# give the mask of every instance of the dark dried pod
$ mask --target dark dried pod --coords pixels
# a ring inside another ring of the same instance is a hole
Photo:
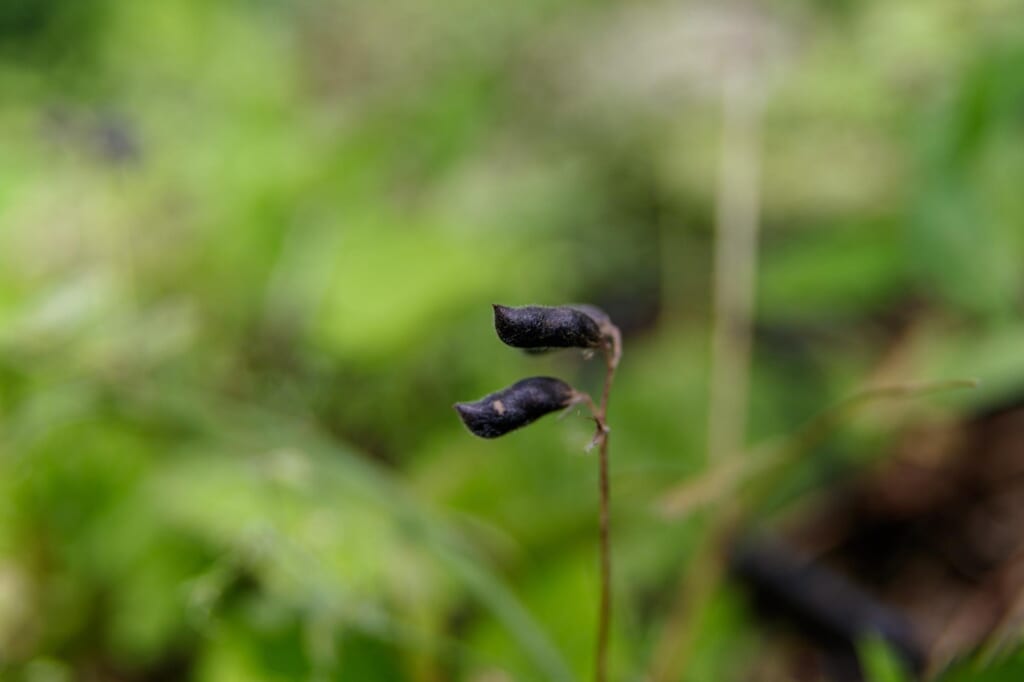
[[[525,349],[566,348],[574,347],[593,348],[601,346],[604,340],[601,320],[588,313],[587,308],[593,307],[559,306],[555,307],[539,306],[510,307],[494,304],[495,328],[500,339],[509,346]],[[594,308],[601,315],[607,319],[598,309]]]
[[[462,420],[472,433],[483,438],[494,438],[529,424],[547,414],[568,407],[576,397],[576,393],[570,385],[556,378],[546,377],[532,377],[520,381],[500,391],[491,394],[475,402],[459,403],[454,405]]]
[[[609,315],[603,310],[595,305],[587,304],[572,304],[566,307],[569,307],[587,315],[596,323],[601,331],[603,336],[607,334],[608,330],[612,325]]]

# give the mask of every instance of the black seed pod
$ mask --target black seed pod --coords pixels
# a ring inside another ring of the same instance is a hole
[[[574,347],[593,348],[602,345],[603,337],[600,321],[593,318],[585,309],[569,306],[548,307],[542,306],[509,307],[494,304],[495,328],[500,339],[509,346],[525,349],[564,348]]]
[[[458,403],[454,405],[462,420],[472,433],[483,438],[494,438],[529,424],[546,414],[565,408],[571,404],[576,394],[570,385],[558,379],[549,377],[534,377],[521,380],[507,388],[470,403]]]

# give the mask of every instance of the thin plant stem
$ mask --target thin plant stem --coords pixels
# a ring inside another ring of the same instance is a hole
[[[760,123],[761,100],[749,69],[740,69],[723,80],[721,154],[716,202],[713,305],[707,446],[708,460],[713,461],[736,454],[743,445],[748,407],[749,375],[756,276],[759,217]]]
[[[606,433],[601,442],[599,453],[600,525],[600,544],[601,588],[596,653],[596,668],[595,679],[599,682],[605,682],[607,673],[607,655],[611,610],[611,575],[610,500],[608,465],[608,437]]]
[[[706,449],[707,467],[727,465],[742,450],[746,439],[756,290],[760,203],[763,94],[760,85],[760,66],[764,55],[758,39],[731,53],[722,79],[720,156],[715,205],[715,230],[711,334]],[[724,561],[716,552],[719,540],[730,528],[740,501],[730,498],[718,502],[724,513],[714,519],[697,549],[708,552],[697,556],[690,570],[680,575],[676,599],[653,655],[651,678],[654,682],[674,682],[686,671],[697,619],[721,577]]]
[[[751,65],[744,64],[723,80],[721,150],[716,202],[712,330],[707,437],[707,464],[720,464],[738,453],[744,444],[748,406],[759,223],[761,94],[754,83]],[[670,682],[679,678],[686,669],[695,632],[695,623],[721,577],[723,561],[714,552],[729,523],[720,520],[713,522],[700,548],[710,552],[707,557],[698,556],[694,570],[683,573],[679,580],[675,602],[654,654],[651,677],[656,682]],[[735,505],[737,501],[727,500],[722,504]],[[732,510],[722,517],[732,519]]]
[[[611,562],[610,508],[611,502],[609,472],[609,429],[607,423],[607,414],[610,392],[621,353],[621,336],[618,329],[613,326],[607,331],[610,338],[604,350],[606,369],[604,384],[599,405],[595,407],[593,401],[589,401],[597,430],[594,441],[599,451],[599,486],[600,590],[597,635],[595,650],[595,682],[607,682],[607,660],[611,618],[612,567]]]

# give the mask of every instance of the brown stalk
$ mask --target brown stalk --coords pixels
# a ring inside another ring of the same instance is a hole
[[[612,566],[611,562],[609,455],[609,428],[607,424],[607,414],[610,392],[621,353],[621,335],[617,328],[609,324],[604,331],[609,340],[603,349],[606,367],[605,378],[600,402],[596,404],[590,397],[585,395],[580,397],[590,408],[596,427],[596,431],[591,447],[597,447],[599,454],[599,509],[600,567],[601,577],[597,637],[595,652],[595,682],[607,682],[607,659],[611,617]]]

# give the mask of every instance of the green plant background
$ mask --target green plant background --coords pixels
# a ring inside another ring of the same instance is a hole
[[[335,2],[270,0],[5,0],[0,5],[0,678],[30,682],[77,680],[281,681],[286,680],[574,680],[590,676],[597,587],[595,460],[583,452],[591,431],[584,419],[549,420],[496,442],[467,435],[450,408],[530,374],[554,374],[593,389],[598,371],[573,354],[529,358],[501,346],[490,327],[490,303],[593,301],[606,307],[626,330],[626,351],[611,408],[616,564],[613,679],[642,681],[676,588],[709,527],[704,516],[669,523],[653,511],[658,497],[704,467],[712,238],[720,125],[713,41],[700,31],[723,7],[641,2],[407,0]],[[785,437],[819,409],[856,389],[883,360],[893,341],[887,320],[904,310],[925,310],[905,376],[918,380],[980,377],[981,389],[941,404],[981,403],[1024,388],[1024,7],[1012,0],[782,1],[743,8],[776,47],[757,84],[764,89],[762,220],[749,442]],[[686,680],[741,678],[762,645],[742,601],[723,587],[708,601]],[[886,432],[851,426],[796,466],[762,505],[765,514],[844,475],[884,448]],[[1019,679],[1021,662],[1012,658],[981,676],[951,679]],[[879,679],[892,679],[883,654],[873,656]],[[680,73],[652,79],[666,63]]]

